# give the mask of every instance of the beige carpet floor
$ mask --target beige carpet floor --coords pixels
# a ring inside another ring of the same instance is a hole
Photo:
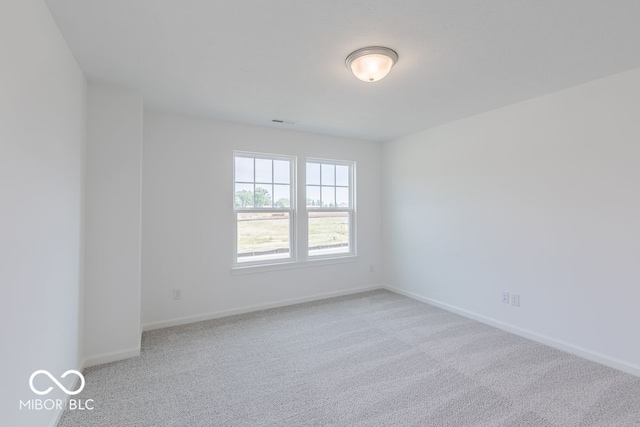
[[[376,291],[143,333],[141,357],[86,369],[86,389],[77,397],[94,400],[94,411],[66,411],[59,426],[481,426],[640,426],[640,379],[387,291]]]

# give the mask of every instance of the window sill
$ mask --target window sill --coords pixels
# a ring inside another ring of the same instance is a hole
[[[346,256],[327,257],[309,258],[304,261],[290,261],[279,263],[270,264],[250,265],[245,266],[239,265],[232,267],[231,272],[232,275],[239,275],[260,273],[272,271],[288,270],[292,269],[305,268],[329,265],[355,262],[359,259],[357,255],[344,255]]]

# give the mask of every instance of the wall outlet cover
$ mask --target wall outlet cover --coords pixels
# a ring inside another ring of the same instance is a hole
[[[511,294],[511,305],[514,306],[519,307],[520,305],[520,295],[516,294]]]

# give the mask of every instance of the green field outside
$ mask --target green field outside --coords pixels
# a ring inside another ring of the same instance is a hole
[[[289,217],[276,216],[272,214],[239,214],[238,229],[238,254],[255,253],[265,252],[285,249],[289,249]],[[328,246],[349,243],[349,237],[348,216],[332,214],[313,214],[309,220],[309,247]]]
[[[242,219],[240,218],[238,222],[238,254],[265,252],[280,249],[289,249],[289,218],[253,219]]]
[[[349,243],[349,234],[348,219],[347,215],[342,217],[318,217],[309,219],[309,248],[321,247]]]

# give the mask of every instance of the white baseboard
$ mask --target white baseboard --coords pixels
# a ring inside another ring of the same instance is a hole
[[[523,337],[578,356],[609,367],[640,377],[640,366],[583,348],[557,339],[528,330],[520,328],[510,324],[451,305],[385,284],[383,288],[395,293],[429,304],[460,315],[498,328]]]
[[[383,284],[357,288],[344,291],[337,291],[290,299],[280,301],[225,310],[203,314],[147,323],[142,326],[142,331],[148,331],[167,327],[176,326],[197,322],[225,317],[268,309],[281,307],[342,296],[380,289],[383,289]]]
[[[134,348],[113,352],[100,354],[94,356],[88,357],[84,360],[83,367],[84,368],[112,362],[134,357],[140,356],[140,346]]]
[[[64,409],[56,409],[53,413],[51,420],[48,424],[49,427],[57,427],[64,413]],[[70,397],[70,396],[65,394],[62,398],[65,401],[64,406],[65,408]],[[69,388],[70,391],[73,388]]]
[[[67,390],[76,390],[78,387],[79,378],[75,375],[72,375],[67,378],[61,379],[64,384],[63,384]],[[48,424],[49,427],[57,427],[64,413],[64,409],[56,409],[53,413],[50,421]],[[65,393],[61,397],[65,402],[62,408],[66,408],[69,400],[71,396]],[[79,364],[76,370],[82,372],[84,368],[84,361]]]

